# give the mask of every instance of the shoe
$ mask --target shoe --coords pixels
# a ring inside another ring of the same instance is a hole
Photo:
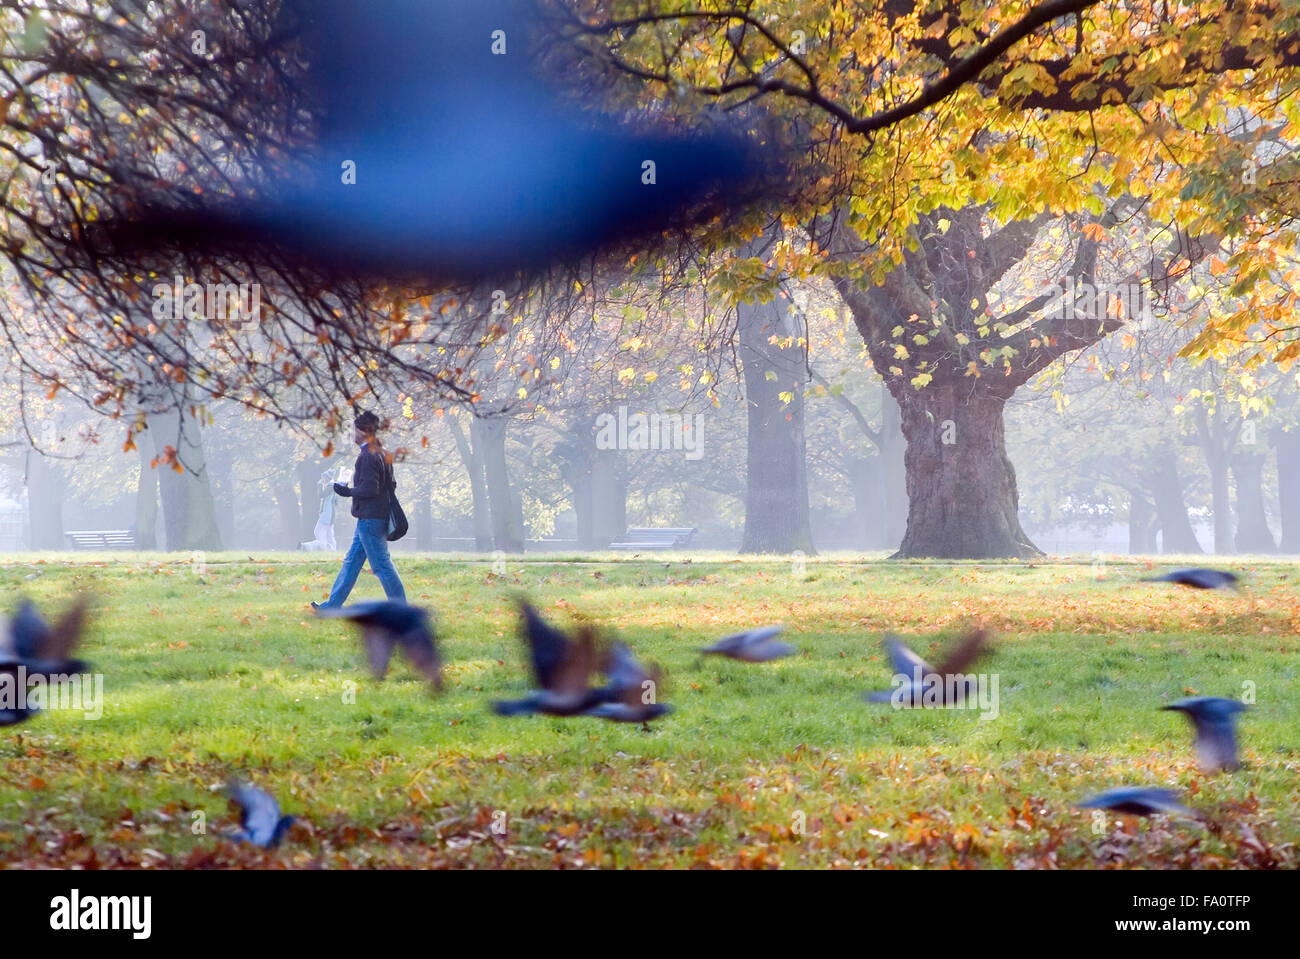
[[[313,601],[310,604],[313,610],[320,610],[324,606],[314,601]]]

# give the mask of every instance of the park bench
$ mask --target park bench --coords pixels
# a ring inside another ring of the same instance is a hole
[[[610,549],[631,550],[669,549],[687,547],[696,531],[696,528],[628,528],[621,540],[610,543]]]
[[[75,549],[135,549],[135,534],[129,530],[100,530],[86,531],[66,531],[65,535]]]

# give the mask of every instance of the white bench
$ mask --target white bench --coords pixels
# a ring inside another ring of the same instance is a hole
[[[620,540],[609,544],[609,548],[619,550],[640,550],[669,549],[686,547],[697,530],[693,528],[629,528]]]
[[[65,531],[65,537],[71,542],[73,549],[135,549],[135,537],[133,532],[129,530],[83,530],[81,531]]]

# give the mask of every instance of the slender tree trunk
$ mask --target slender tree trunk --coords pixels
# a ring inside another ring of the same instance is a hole
[[[1226,428],[1221,404],[1216,404],[1213,417],[1208,414],[1203,401],[1198,404],[1196,419],[1198,438],[1203,451],[1211,478],[1214,525],[1214,553],[1225,554],[1232,552],[1232,521],[1229,497],[1229,458],[1227,450]]]
[[[1229,554],[1233,552],[1232,541],[1232,521],[1229,492],[1228,458],[1220,451],[1212,457],[1207,456],[1212,483],[1213,535],[1213,552],[1217,554]]]
[[[594,548],[598,546],[595,536],[595,521],[593,495],[593,481],[590,463],[574,463],[566,476],[571,492],[571,503],[574,510],[576,534],[579,547]]]
[[[620,452],[613,450],[596,451],[592,464],[591,482],[592,488],[592,536],[595,546],[602,549],[621,537],[627,529],[627,505],[628,479],[620,467]]]
[[[617,450],[601,450],[596,447],[593,421],[589,417],[582,417],[576,432],[557,449],[562,473],[571,492],[571,502],[575,516],[576,534],[580,547],[603,549],[626,531],[626,510],[627,482],[620,468],[626,454]]]
[[[415,510],[415,548],[423,552],[427,552],[433,548],[433,487],[427,482],[423,482],[415,492],[417,503]]]
[[[474,418],[472,429],[475,451],[481,454],[486,482],[492,525],[492,540],[495,548],[512,553],[523,552],[523,534],[518,502],[511,487],[505,446],[508,421],[503,417]]]
[[[788,338],[797,334],[787,302],[779,297],[766,304],[740,304],[738,314],[748,425],[745,522],[741,553],[790,553],[797,549],[813,553],[807,482],[803,395],[807,376],[801,347],[782,348],[769,342],[772,337]]]
[[[67,483],[65,471],[51,460],[33,449],[28,450],[26,476],[28,500],[29,537],[30,547],[35,550],[61,550],[66,548],[62,512],[63,499]]]
[[[135,524],[134,537],[136,550],[157,550],[158,484],[157,473],[151,465],[151,458],[147,451],[142,437],[138,437],[137,449],[139,465],[135,514]]]
[[[473,447],[466,437],[458,421],[451,417],[450,427],[456,447],[470,480],[472,503],[472,519],[475,543],[475,549],[480,552],[489,552],[492,548],[492,532],[487,489],[482,460],[481,450],[477,449],[477,439]]]
[[[321,506],[320,476],[325,468],[319,460],[307,459],[298,462],[295,467],[298,489],[298,501],[300,505],[298,543],[309,542],[315,538],[315,526],[319,518]]]
[[[299,540],[301,520],[301,511],[295,487],[286,476],[273,482],[273,497],[276,503],[280,519],[280,527],[278,539],[278,548],[289,550],[296,549],[303,540]]]
[[[1282,533],[1279,549],[1283,554],[1300,554],[1300,425],[1288,431],[1275,430],[1272,437],[1276,451],[1279,500],[1279,510]]]
[[[887,512],[882,507],[881,491],[883,486],[881,457],[855,458],[850,464],[849,480],[853,496],[857,545],[862,548],[871,549],[889,546],[887,535]]]
[[[1264,453],[1240,449],[1232,455],[1231,466],[1236,488],[1236,505],[1237,527],[1233,546],[1237,552],[1258,553],[1276,553],[1277,546],[1268,525],[1263,492]]]
[[[1176,455],[1172,447],[1165,447],[1156,452],[1152,466],[1151,487],[1155,509],[1160,521],[1161,531],[1161,552],[1166,553],[1203,553],[1202,549],[1196,538],[1190,522],[1178,472]]]
[[[182,470],[178,472],[169,465],[160,465],[158,476],[167,550],[220,550],[221,541],[215,518],[215,507],[212,496],[197,423],[185,422],[184,437],[179,437],[180,413],[166,413],[149,416],[149,427],[156,456],[164,456],[166,446],[177,444]]]
[[[232,547],[235,541],[234,487],[233,476],[234,450],[218,450],[207,461],[207,469],[211,477],[211,489],[218,532],[221,542]]]
[[[907,440],[906,467],[909,508],[907,530],[896,557],[982,558],[1042,556],[1021,528],[1018,516],[1018,497],[1014,468],[1005,450],[1002,396],[973,393],[968,385],[937,384],[905,392],[900,401],[903,431]]]
[[[598,452],[590,435],[590,417],[578,415],[575,419],[575,431],[556,448],[561,473],[570,490],[570,503],[575,516],[575,530],[578,546],[586,548],[598,547],[595,536],[593,465]]]

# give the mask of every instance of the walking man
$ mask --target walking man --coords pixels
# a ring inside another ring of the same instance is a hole
[[[338,495],[352,499],[351,515],[357,519],[355,535],[327,600],[324,604],[311,603],[313,609],[344,606],[366,561],[381,583],[388,599],[405,602],[404,588],[389,554],[388,541],[390,493],[396,485],[391,464],[378,437],[380,422],[375,412],[363,411],[355,419],[354,439],[361,451],[356,460],[351,486],[335,483],[333,489]]]

